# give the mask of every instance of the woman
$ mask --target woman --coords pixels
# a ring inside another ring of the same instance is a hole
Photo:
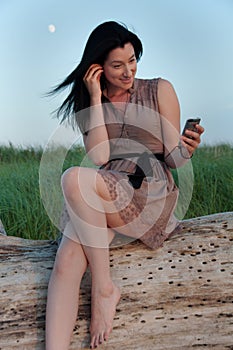
[[[68,349],[78,310],[78,292],[83,275],[89,265],[92,278],[91,304],[90,347],[95,348],[108,339],[111,330],[116,307],[120,299],[120,290],[111,279],[109,263],[109,245],[116,232],[139,239],[152,248],[158,248],[177,228],[178,223],[173,214],[176,204],[178,193],[169,168],[181,166],[190,158],[200,142],[200,136],[204,130],[201,126],[196,125],[196,131],[187,131],[185,136],[180,136],[180,115],[179,104],[174,89],[168,81],[161,79],[144,80],[135,78],[137,64],[142,54],[142,45],[140,39],[126,28],[116,22],[110,21],[99,25],[91,34],[87,42],[80,64],[53,93],[71,85],[71,91],[59,110],[59,114],[64,112],[62,122],[73,116],[83,134],[83,138],[86,150],[89,156],[100,169],[76,167],[67,170],[62,177],[62,186],[69,217],[57,255],[49,284],[46,323],[46,350],[62,350]]]

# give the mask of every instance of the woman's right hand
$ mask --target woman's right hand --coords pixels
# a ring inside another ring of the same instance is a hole
[[[86,86],[89,93],[91,99],[96,99],[101,98],[102,91],[101,90],[100,79],[101,75],[103,72],[103,68],[101,65],[97,64],[92,64],[88,69],[85,75],[84,76],[83,80]]]

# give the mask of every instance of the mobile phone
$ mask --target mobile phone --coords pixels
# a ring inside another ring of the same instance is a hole
[[[185,132],[187,129],[192,131],[196,132],[198,131],[196,127],[195,126],[200,123],[201,119],[202,118],[190,118],[192,119],[188,119],[185,124],[182,134],[183,135],[187,137],[192,138],[192,137],[185,134]]]

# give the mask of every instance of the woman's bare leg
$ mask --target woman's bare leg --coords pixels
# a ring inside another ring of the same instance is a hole
[[[46,350],[68,350],[75,322],[77,317],[80,285],[84,273],[85,273],[87,266],[87,260],[81,245],[64,236],[58,249],[53,270],[50,278],[48,292],[46,316]],[[114,235],[112,231],[108,229],[109,243],[113,239]]]
[[[87,261],[81,245],[63,236],[60,246],[57,253],[53,270],[49,282],[47,303],[46,318],[46,350],[68,350],[71,337],[78,310],[79,292],[80,284],[84,273],[87,267]]]
[[[98,175],[94,169],[82,169],[77,167],[71,169],[64,174],[62,183],[64,195],[67,202],[67,208],[74,227],[79,235],[78,238],[81,242],[85,242],[82,247],[89,264],[92,276],[92,313],[90,329],[91,335],[91,348],[96,347],[105,340],[107,340],[112,328],[113,319],[115,314],[115,310],[120,298],[120,292],[118,288],[113,282],[110,275],[109,258],[109,250],[107,242],[107,227],[106,216],[98,190]]]

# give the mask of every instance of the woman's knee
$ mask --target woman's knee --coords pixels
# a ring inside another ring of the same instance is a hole
[[[65,196],[71,197],[73,193],[79,189],[78,176],[79,171],[79,167],[77,167],[76,166],[68,169],[64,172],[61,178],[61,185]]]
[[[77,199],[78,194],[83,196],[86,191],[87,187],[90,190],[95,188],[96,178],[97,174],[95,170],[96,169],[85,168],[77,166],[70,168],[66,170],[62,176],[61,181],[62,188],[64,193],[65,197],[72,200],[72,198]]]
[[[83,190],[82,192],[83,183],[82,185],[83,179],[82,181],[83,175],[81,179],[80,175],[81,171],[80,170],[81,168],[77,166],[70,168],[65,171],[61,178],[61,183],[63,194],[66,200],[67,200],[71,205],[73,201],[76,202],[78,198],[82,195]]]

